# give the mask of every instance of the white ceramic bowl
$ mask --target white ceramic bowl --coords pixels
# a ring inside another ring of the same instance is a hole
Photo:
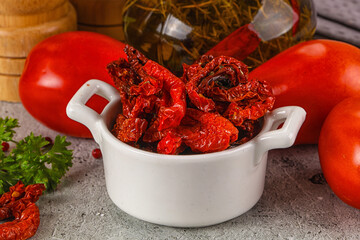
[[[112,135],[110,130],[117,114],[121,109],[120,97],[118,91],[107,83],[97,80],[89,80],[78,91],[70,101],[67,107],[67,114],[70,118],[83,124],[89,128],[95,140],[99,145],[103,155],[106,184],[108,193],[113,202],[121,209],[131,215],[140,219],[157,224],[180,227],[195,227],[213,225],[237,217],[252,208],[261,197],[264,186],[268,150],[278,148],[285,148],[292,145],[307,113],[301,108],[295,106],[279,108],[265,115],[263,128],[260,133],[250,141],[242,145],[223,151],[214,153],[191,155],[165,155],[144,151],[130,146],[122,142]],[[95,94],[105,97],[109,102],[100,115],[84,104]],[[277,129],[281,123],[284,123],[282,127]]]

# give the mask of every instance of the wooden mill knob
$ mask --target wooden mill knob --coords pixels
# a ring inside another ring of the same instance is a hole
[[[69,0],[1,0],[0,9],[0,14],[5,15],[27,15],[41,13],[51,10],[63,4]]]
[[[103,34],[107,35],[123,42],[125,39],[123,31],[123,8],[125,4],[126,0],[70,0],[77,12],[78,20],[78,29],[80,30],[97,32]]]
[[[53,35],[68,31],[73,31],[77,29],[77,23],[76,12],[74,8],[68,0],[1,0],[0,9],[0,100],[12,101],[16,102],[20,100],[18,93],[18,82],[22,72],[27,55],[36,44],[45,39]]]

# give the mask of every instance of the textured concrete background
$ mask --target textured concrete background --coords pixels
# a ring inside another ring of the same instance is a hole
[[[94,141],[68,137],[74,151],[73,166],[66,175],[56,192],[42,196],[38,202],[41,214],[41,223],[33,240],[51,239],[85,239],[183,239],[196,240],[207,239],[360,239],[360,211],[348,206],[336,197],[320,176],[321,172],[316,145],[308,146],[298,146],[283,150],[273,150],[269,152],[268,165],[264,194],[258,203],[249,211],[243,215],[227,222],[206,228],[174,228],[155,225],[133,218],[116,207],[109,198],[106,191],[102,160],[93,158],[90,151],[98,146]],[[349,42],[359,46],[359,16],[360,0],[316,0],[320,20],[318,27],[317,37],[332,38]],[[41,125],[30,116],[19,103],[0,102],[0,117],[11,116],[19,119],[21,125],[16,138],[21,138],[32,132],[53,138],[58,134]],[[333,28],[334,24],[342,28]],[[347,33],[341,35],[339,31]]]

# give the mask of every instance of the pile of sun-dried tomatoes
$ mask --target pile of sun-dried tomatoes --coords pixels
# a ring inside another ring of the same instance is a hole
[[[118,139],[135,147],[146,150],[165,154],[196,153],[206,153],[224,150],[233,145],[240,145],[253,137],[260,131],[262,118],[266,112],[272,109],[275,100],[270,87],[266,82],[248,78],[248,69],[246,65],[234,58],[222,56],[218,57],[207,55],[202,56],[198,61],[191,65],[183,64],[184,72],[182,77],[178,78],[168,70],[145,56],[131,46],[126,46],[124,50],[127,55],[127,59],[122,58],[109,64],[107,69],[120,93],[122,105],[122,113],[118,115],[113,132]]]

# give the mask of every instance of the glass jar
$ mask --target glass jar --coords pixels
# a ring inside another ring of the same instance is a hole
[[[124,8],[124,33],[127,42],[142,52],[149,58],[172,70],[176,75],[182,75],[182,63],[191,64],[203,54],[224,55],[235,57],[241,60],[251,68],[255,68],[278,53],[302,41],[311,39],[315,31],[316,23],[316,16],[312,0],[208,0],[204,1],[186,0],[179,1],[175,0],[128,0]]]

